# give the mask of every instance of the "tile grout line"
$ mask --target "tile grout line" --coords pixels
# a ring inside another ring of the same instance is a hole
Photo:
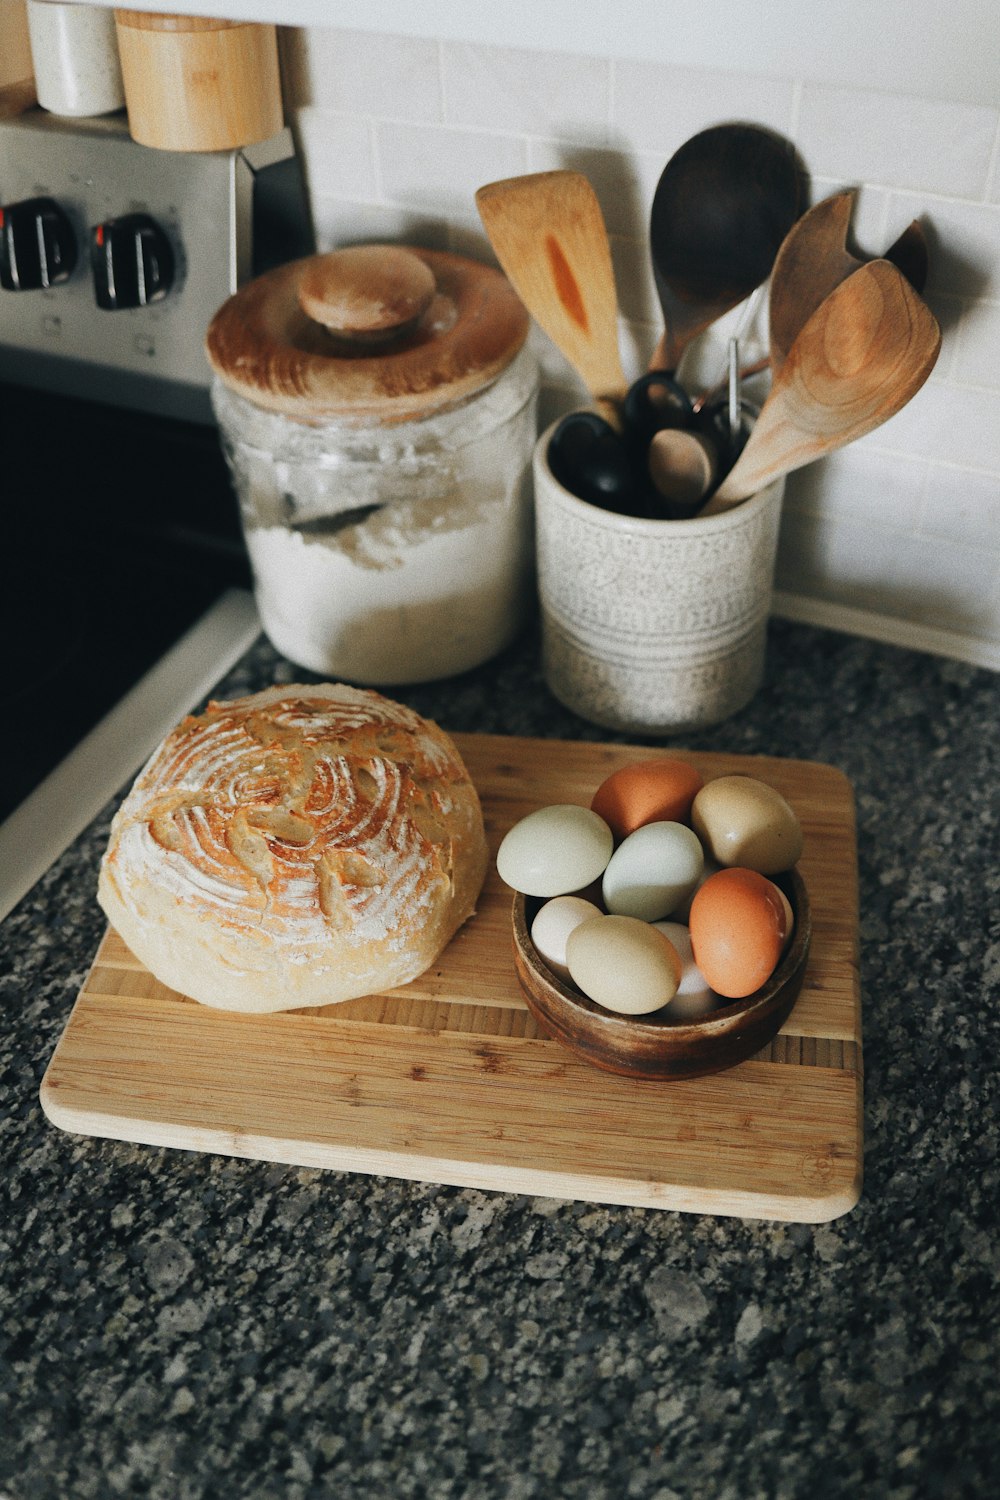
[[[994,206],[990,200],[990,193],[1000,170],[1000,110],[998,116],[990,158],[987,167],[983,192],[980,202],[987,207]]]

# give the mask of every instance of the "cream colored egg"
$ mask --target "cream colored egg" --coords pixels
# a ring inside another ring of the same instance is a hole
[[[715,1006],[715,995],[694,960],[689,929],[680,922],[661,921],[654,924],[655,928],[666,936],[677,952],[681,961],[681,976],[676,995],[671,1003],[670,1011],[672,1016],[694,1019],[705,1014]]]
[[[605,870],[602,885],[603,901],[609,913],[630,916],[649,922],[665,918],[695,889],[704,866],[704,851],[696,834],[684,824],[663,821],[646,824],[633,831],[615,850]]]
[[[538,910],[533,920],[530,931],[531,940],[538,954],[552,970],[565,979],[570,974],[566,960],[566,943],[571,931],[582,922],[603,914],[593,902],[574,895],[561,895],[546,901]]]
[[[776,789],[758,779],[743,775],[729,775],[710,780],[697,794],[692,805],[691,816],[694,829],[703,842],[707,853],[722,867],[741,866],[766,876],[789,870],[801,856],[803,844],[802,828],[795,811]]]
[[[571,978],[583,993],[606,1009],[628,1015],[642,1015],[661,1009],[674,998],[681,976],[681,960],[669,940],[653,926],[633,917],[617,915],[601,916],[583,921],[570,932],[566,945],[567,961]]]
[[[552,897],[580,890],[600,877],[610,858],[613,847],[613,837],[607,822],[588,808],[572,804],[555,804],[538,809],[522,819],[510,829],[500,844],[496,864],[501,879],[516,891],[536,897]]]

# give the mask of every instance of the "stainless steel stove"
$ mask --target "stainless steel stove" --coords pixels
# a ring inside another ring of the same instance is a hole
[[[258,632],[238,514],[211,414],[204,332],[214,311],[245,278],[313,248],[301,178],[289,133],[247,151],[190,155],[155,151],[132,142],[123,117],[69,122],[36,110],[0,124],[0,496],[4,573],[0,610],[7,664],[5,731],[0,738],[0,918],[139,766],[167,729],[196,704],[250,643]]]

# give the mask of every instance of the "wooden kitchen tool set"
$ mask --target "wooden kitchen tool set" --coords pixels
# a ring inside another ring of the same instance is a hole
[[[650,217],[651,264],[665,326],[650,369],[672,379],[690,342],[770,279],[772,388],[758,416],[746,461],[741,454],[750,432],[739,395],[737,362],[732,356],[728,400],[700,417],[673,401],[662,407],[658,434],[629,423],[612,323],[615,299],[607,238],[595,196],[579,173],[562,169],[485,184],[476,195],[483,224],[502,265],[538,322],[584,379],[597,411],[570,414],[551,432],[549,451],[553,473],[574,495],[629,516],[667,520],[712,514],[738,503],[784,475],[872,431],[900,410],[924,384],[938,357],[941,330],[920,296],[927,273],[927,251],[919,224],[914,220],[880,260],[868,263],[850,253],[845,245],[854,195],[838,194],[805,214],[802,174],[791,143],[755,125],[723,124],[694,135],[666,164],[655,192]],[[572,200],[588,203],[585,235],[575,215],[570,233],[555,206]],[[604,352],[596,385],[590,352],[599,344]],[[599,301],[601,317],[588,316],[590,299]]]
[[[478,910],[429,971],[401,989],[333,1006],[254,1017],[209,1009],[159,985],[109,929],[40,1086],[48,1119],[64,1130],[156,1145],[483,1188],[655,1208],[803,1221],[824,1221],[850,1210],[860,1193],[862,1162],[862,1058],[853,798],[841,773],[820,764],[709,753],[685,756],[707,777],[742,771],[764,778],[795,805],[806,844],[799,868],[811,898],[812,938],[802,990],[783,1028],[754,1058],[709,1077],[652,1083],[593,1069],[541,1033],[518,988],[511,937],[511,894],[491,868]],[[555,801],[588,802],[593,789],[617,767],[648,756],[648,749],[467,734],[454,737],[481,797],[493,857],[506,831],[533,808]]]

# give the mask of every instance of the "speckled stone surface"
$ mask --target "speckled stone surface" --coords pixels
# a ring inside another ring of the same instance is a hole
[[[0,1493],[5,1499],[308,1500],[326,1497],[738,1500],[841,1496],[921,1500],[995,1496],[1000,1482],[1000,1301],[998,1060],[1000,1056],[1000,678],[955,663],[775,621],[765,687],[747,711],[685,746],[827,760],[852,779],[858,804],[866,1077],[866,1184],[859,1207],[831,1224],[811,1227],[572,1204],[241,1161],[69,1136],[46,1124],[36,1090],[104,926],[93,895],[110,806],[0,927],[3,1212],[0,1218]],[[463,679],[396,694],[453,730],[614,739],[562,710],[546,693],[531,632],[501,659]],[[302,675],[259,643],[220,687],[229,696]]]

